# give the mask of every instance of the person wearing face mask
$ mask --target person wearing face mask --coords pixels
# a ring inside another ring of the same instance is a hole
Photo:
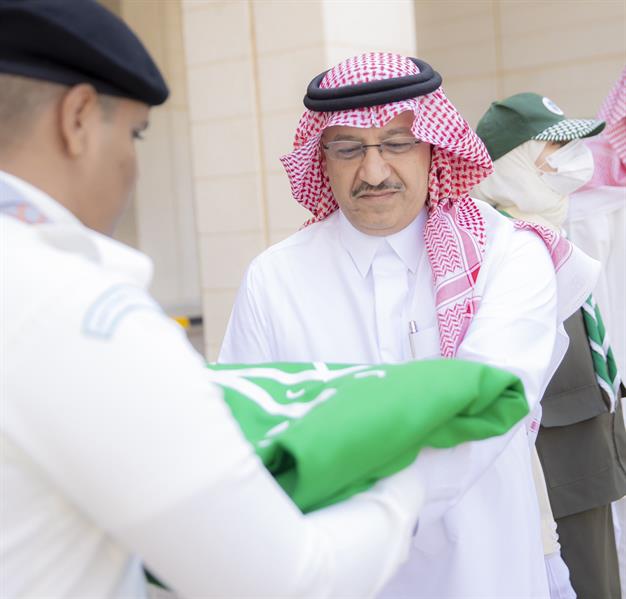
[[[584,141],[593,153],[595,166],[593,178],[570,198],[570,207],[565,227],[571,240],[586,253],[601,262],[603,268],[593,293],[602,308],[605,322],[620,374],[626,372],[626,312],[623,307],[626,292],[626,66],[605,99],[597,115],[607,123],[602,135]],[[626,582],[626,498],[612,504],[621,580]]]
[[[601,132],[604,127],[603,121],[575,119],[565,119],[562,111],[549,99],[533,93],[520,93],[500,102],[494,102],[477,126],[477,133],[486,144],[494,163],[495,174],[481,182],[479,192],[488,202],[505,211],[512,217],[553,228],[560,229],[567,215],[569,194],[581,187],[592,178],[594,168],[593,157],[589,149],[582,143],[581,139]]]
[[[626,433],[619,399],[623,391],[598,308],[591,296],[586,304],[563,324],[570,340],[567,352],[546,390],[541,402],[542,418],[536,446],[543,470],[550,503],[544,510],[547,522],[543,529],[550,529],[550,507],[556,521],[562,556],[569,569],[572,587],[579,598],[620,598],[620,581],[610,503],[626,495]],[[532,93],[520,93],[492,105],[478,123],[477,131],[494,161],[494,173],[473,190],[473,196],[485,200],[511,217],[560,231],[568,212],[569,195],[587,183],[594,174],[593,155],[581,139],[599,134],[605,126],[603,120],[567,119],[560,108],[548,98]],[[546,565],[550,575],[551,556],[558,555],[557,536],[547,534]],[[552,595],[562,597],[557,589],[566,585],[561,571],[561,582],[554,582]],[[540,498],[543,478],[539,472],[537,488]]]
[[[623,233],[626,229],[626,66],[599,110],[598,117],[607,122],[606,127],[601,134],[584,142],[593,154],[595,167],[592,179],[572,195],[565,227],[571,240],[586,253],[601,262],[602,270],[593,294],[601,305],[620,373],[626,372],[626,312],[623,307],[626,294],[626,237]]]

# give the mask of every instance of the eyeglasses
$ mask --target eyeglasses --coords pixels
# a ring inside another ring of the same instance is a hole
[[[413,149],[416,145],[421,143],[421,141],[412,137],[396,138],[376,144],[362,144],[361,142],[345,140],[329,142],[330,143],[321,145],[330,159],[348,161],[359,159],[363,159],[368,148],[377,147],[381,155],[388,160],[393,159],[393,157],[407,153]]]

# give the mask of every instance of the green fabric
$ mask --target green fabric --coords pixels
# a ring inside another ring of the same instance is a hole
[[[583,316],[591,350],[597,382],[607,395],[610,403],[609,408],[611,412],[615,411],[617,399],[619,395],[620,379],[613,353],[608,341],[604,324],[599,309],[592,296],[589,297],[583,306]]]
[[[305,512],[334,503],[368,488],[379,479],[402,469],[413,461],[422,447],[448,448],[467,441],[481,439],[505,433],[529,412],[521,381],[510,373],[480,364],[455,360],[433,360],[394,365],[358,366],[315,364],[208,365],[211,380],[223,388],[225,399],[233,414],[265,465],[298,506]]]
[[[476,132],[485,145],[493,161],[498,159],[523,143],[532,139],[547,141],[567,141],[597,135],[604,129],[605,122],[591,119],[567,119],[562,112],[549,98],[533,93],[519,93],[500,101],[493,102],[478,123]]]

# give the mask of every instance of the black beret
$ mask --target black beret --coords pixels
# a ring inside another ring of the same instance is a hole
[[[82,83],[91,83],[98,92],[137,100],[152,106],[161,104],[168,98],[169,90],[158,68],[141,42],[124,22],[94,0],[0,0],[0,72],[48,81],[70,86]]]

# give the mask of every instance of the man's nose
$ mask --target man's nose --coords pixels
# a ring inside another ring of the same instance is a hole
[[[377,186],[387,179],[391,174],[391,169],[388,163],[383,157],[378,146],[364,148],[365,154],[362,160],[358,173],[360,179],[372,186]]]

